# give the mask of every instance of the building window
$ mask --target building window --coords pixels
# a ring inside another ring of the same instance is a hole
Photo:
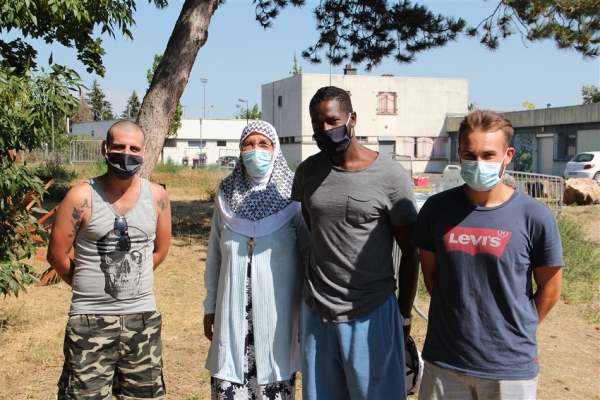
[[[295,143],[295,137],[280,137],[279,140],[280,140],[280,144]]]
[[[226,141],[218,140],[216,144],[218,148],[219,147],[226,147]]]
[[[368,142],[368,137],[366,136],[356,136],[357,141],[360,142]]]
[[[569,161],[576,153],[576,141],[577,137],[576,133],[556,133],[554,137],[554,159],[557,160]]]
[[[377,111],[378,114],[396,114],[397,111],[396,106],[396,100],[397,96],[396,93],[390,92],[379,92],[377,99],[378,100]]]
[[[399,150],[397,154],[401,156],[422,159],[429,159],[433,160],[438,159],[447,159],[447,144],[448,138],[444,137],[439,137],[435,138],[429,137],[419,137],[415,138],[407,137],[403,137]]]
[[[200,148],[205,148],[206,146],[206,141],[188,141],[188,147],[191,148],[195,147]]]

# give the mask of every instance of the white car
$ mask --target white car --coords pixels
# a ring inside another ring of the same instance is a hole
[[[600,151],[596,151],[592,152],[585,152],[577,153],[567,164],[564,173],[565,179],[574,178],[591,178],[600,184]]]

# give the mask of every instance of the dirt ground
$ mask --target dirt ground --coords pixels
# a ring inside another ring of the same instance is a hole
[[[170,399],[196,400],[209,398],[209,377],[204,367],[208,344],[202,333],[203,301],[204,296],[203,275],[207,243],[213,207],[212,202],[171,194],[173,213],[173,237],[169,257],[156,271],[155,288],[159,306],[163,316],[164,374]],[[27,294],[0,300],[0,399],[10,400],[31,399],[54,399],[63,359],[62,343],[71,293],[67,284],[61,283],[48,286],[30,288]],[[600,326],[591,324],[582,317],[582,305],[565,304],[561,301],[542,324],[538,333],[541,370],[538,399],[600,399]],[[600,244],[600,206],[568,208],[564,212],[577,218],[586,226],[589,237]],[[414,324],[413,335],[420,349],[426,330],[425,320],[419,318]],[[427,304],[420,299],[419,307],[426,312]],[[37,268],[42,272],[47,266],[39,262]]]

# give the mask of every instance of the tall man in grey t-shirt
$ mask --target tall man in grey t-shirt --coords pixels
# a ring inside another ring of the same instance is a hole
[[[417,212],[409,176],[401,166],[389,158],[359,144],[354,133],[357,118],[346,90],[334,87],[325,87],[318,90],[310,103],[310,114],[315,139],[321,151],[300,164],[296,173],[291,198],[302,203],[305,218],[311,230],[311,257],[304,284],[301,331],[303,399],[402,399],[406,398],[404,344],[410,332],[411,310],[416,292],[418,276],[418,255],[410,240]],[[402,251],[399,274],[401,285],[399,299],[395,297],[396,282],[392,260],[392,249],[394,238]]]

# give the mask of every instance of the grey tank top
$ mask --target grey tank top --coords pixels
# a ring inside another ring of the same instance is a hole
[[[151,186],[149,181],[141,178],[141,187],[140,194],[133,208],[124,216],[127,222],[127,232],[130,238],[131,246],[130,251],[121,251],[118,244],[123,232],[115,228],[115,221],[119,216],[110,206],[103,194],[98,181],[94,178],[88,182],[91,189],[91,214],[88,224],[78,232],[74,243],[75,259],[75,268],[73,280],[73,294],[69,315],[86,314],[120,315],[156,311],[156,302],[153,290],[153,252],[156,233],[156,213],[152,200]]]

